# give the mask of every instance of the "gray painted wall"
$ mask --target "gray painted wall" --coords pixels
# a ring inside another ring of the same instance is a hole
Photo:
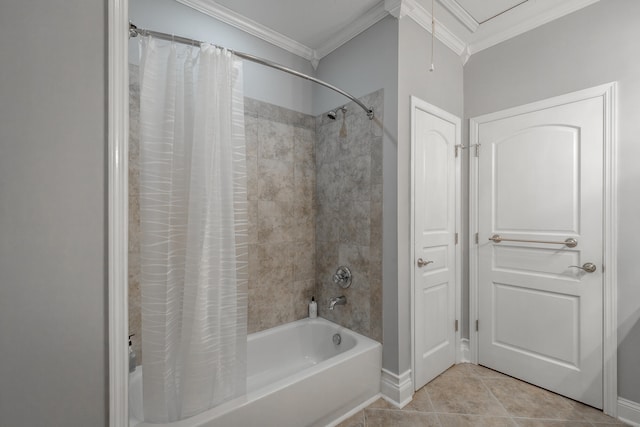
[[[38,2],[4,3],[0,7],[0,50],[7,59],[0,68],[0,334],[0,425],[94,426],[107,425],[106,222],[106,115],[105,4],[101,0]],[[607,0],[472,56],[464,71],[465,118],[615,80],[619,81],[619,208],[619,392],[622,397],[640,403],[640,371],[636,360],[640,350],[640,292],[633,263],[640,250],[640,171],[635,164],[640,154],[640,103],[640,62],[638,52],[640,3],[635,0]],[[408,282],[402,267],[398,272],[396,234],[404,247],[408,238],[408,191],[409,97],[410,93],[460,116],[462,108],[460,68],[457,57],[438,43],[435,75],[428,75],[428,34],[407,19],[400,22],[389,17],[322,60],[317,75],[358,95],[385,88],[384,193],[384,315],[385,369],[402,373],[409,365]],[[252,79],[258,87],[246,88],[257,99],[309,113],[319,113],[344,102],[319,93],[302,97],[308,86],[282,82],[282,92],[267,77]],[[295,56],[275,48],[273,59],[311,70]],[[175,28],[174,32],[214,40],[208,33],[188,33],[192,28]],[[149,13],[138,11],[140,26],[155,23]],[[170,32],[175,20],[169,13],[160,22]],[[215,39],[228,44],[234,40],[217,33]],[[229,46],[251,52],[251,39],[244,46]],[[149,0],[134,0],[132,9]],[[400,105],[398,116],[391,114]],[[400,217],[396,225],[396,208]]]
[[[130,0],[130,20],[139,27],[183,36],[200,40],[207,41],[233,49],[265,58],[309,75],[315,75],[310,62],[304,59],[186,6],[172,0]],[[244,92],[245,96],[308,114],[312,114],[312,88],[314,84],[303,79],[244,60]],[[138,42],[133,38],[130,42],[130,61],[137,64],[138,60]]]
[[[106,279],[106,57],[106,3],[101,0],[38,1],[28,2],[3,2],[0,6],[0,49],[3,59],[0,71],[0,364],[0,426],[106,426],[108,415]]]
[[[397,158],[397,117],[394,113],[397,109],[398,94],[397,90],[398,72],[398,20],[388,16],[370,28],[322,59],[317,70],[317,77],[340,87],[357,97],[373,92],[379,89],[384,89],[383,162],[383,341],[383,367],[397,374],[397,305],[396,301],[397,289],[397,234],[396,230]],[[348,102],[345,98],[319,86],[315,86],[313,95],[315,111],[317,115]]]
[[[410,96],[415,96],[461,118],[463,114],[463,67],[461,58],[437,40],[435,44],[435,72],[428,72],[431,61],[431,35],[411,19],[404,18],[400,20],[399,35],[398,117],[398,218],[397,222],[398,236],[398,278],[397,303],[394,313],[398,320],[397,369],[393,372],[402,373],[411,368],[410,299],[410,274],[414,262],[410,257],[410,173],[411,169],[410,146]]]
[[[638,43],[640,39],[640,2],[636,0],[606,0],[598,3],[472,56],[464,69],[465,119],[495,111],[613,81],[619,81],[618,172],[619,203],[618,282],[619,340],[618,357],[619,396],[640,403],[640,290],[637,266],[640,249],[640,171],[637,164],[640,157],[640,51]]]

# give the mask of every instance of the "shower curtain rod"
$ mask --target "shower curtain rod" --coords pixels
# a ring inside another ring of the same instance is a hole
[[[370,120],[374,118],[374,112],[372,108],[368,108],[360,101],[350,94],[339,88],[314,77],[305,74],[276,63],[250,54],[227,49],[238,57],[269,67],[273,68],[316,83],[328,88],[342,95],[351,100],[361,107],[366,113]],[[149,35],[160,39],[177,42],[184,44],[199,45],[204,42],[188,38],[146,29],[141,29],[130,22],[129,33],[129,37],[145,36]],[[225,49],[224,47],[213,44],[212,45],[218,48]]]

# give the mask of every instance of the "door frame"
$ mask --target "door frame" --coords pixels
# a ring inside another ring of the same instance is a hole
[[[108,222],[107,227],[108,239],[107,266],[108,284],[108,327],[109,427],[128,427],[128,313],[128,151],[129,115],[128,60],[129,8],[128,0],[113,0],[108,2],[108,34],[107,38],[108,50],[108,116],[107,123],[108,139],[107,143],[108,193]]]
[[[411,201],[410,214],[410,261],[409,265],[410,273],[410,300],[411,336],[411,375],[412,383],[415,387],[415,335],[416,331],[415,318],[415,270],[414,266],[415,260],[415,193],[416,189],[415,180],[416,164],[415,166],[416,136],[415,128],[416,118],[416,110],[420,110],[454,124],[455,128],[455,145],[461,147],[461,122],[460,118],[415,96],[411,96],[411,113],[410,118],[411,122],[411,173],[410,197]],[[456,178],[455,193],[456,206],[455,211],[455,225],[456,231],[459,235],[459,239],[455,249],[456,262],[455,271],[455,317],[460,321],[461,311],[462,246],[461,193],[461,161],[464,150],[460,149],[460,154],[455,161],[456,167],[455,174]],[[463,351],[461,347],[461,321],[455,335],[455,363],[461,363],[463,356]]]
[[[602,97],[604,106],[603,195],[603,377],[603,412],[614,417],[617,416],[617,235],[617,112],[616,104],[617,92],[617,82],[611,82],[606,84],[558,96],[512,108],[471,118],[469,125],[469,145],[475,148],[481,143],[478,139],[479,126],[484,123],[516,115],[597,97]],[[470,358],[472,363],[478,364],[478,335],[475,322],[478,317],[478,245],[475,238],[478,232],[479,156],[470,156],[469,185],[469,332]]]

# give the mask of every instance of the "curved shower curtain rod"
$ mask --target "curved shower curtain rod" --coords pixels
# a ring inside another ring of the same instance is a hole
[[[227,49],[238,57],[285,72],[304,79],[314,82],[330,89],[348,98],[357,104],[365,111],[370,120],[374,118],[374,112],[372,108],[368,108],[360,101],[350,94],[339,88],[314,77],[305,74],[265,59],[249,54]],[[204,42],[188,38],[160,32],[145,29],[141,29],[130,22],[129,33],[129,37],[135,37],[139,35],[144,36],[149,35],[160,39],[193,45],[199,45]],[[213,44],[212,45],[218,48],[225,49],[224,47]]]

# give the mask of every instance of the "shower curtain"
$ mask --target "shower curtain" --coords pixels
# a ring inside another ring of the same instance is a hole
[[[203,43],[201,47],[185,46],[146,37],[141,39],[140,90],[140,181],[141,273],[143,395],[145,422],[171,422],[191,416],[244,393],[246,381],[247,311],[247,212],[242,63],[231,53]]]

